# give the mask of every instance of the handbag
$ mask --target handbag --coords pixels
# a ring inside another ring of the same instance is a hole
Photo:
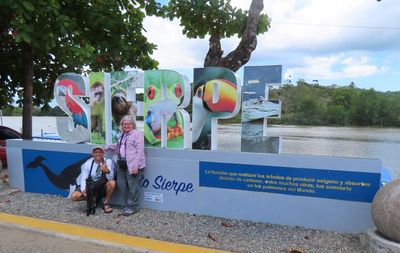
[[[118,160],[117,159],[117,164],[120,170],[127,170],[128,168],[127,163],[125,159],[121,159],[120,156]]]

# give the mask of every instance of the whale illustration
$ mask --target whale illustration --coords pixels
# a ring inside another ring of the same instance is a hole
[[[52,172],[42,161],[47,159],[42,156],[38,156],[31,162],[27,166],[28,169],[34,169],[40,167],[44,172],[51,183],[57,187],[61,189],[66,190],[70,189],[70,185],[76,185],[77,179],[81,172],[81,166],[90,156],[71,164],[64,168],[62,172],[58,175]]]

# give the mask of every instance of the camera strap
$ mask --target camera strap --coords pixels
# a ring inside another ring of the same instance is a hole
[[[118,149],[118,157],[121,158],[121,153],[120,151],[123,138],[124,138],[125,132],[124,132],[121,137],[119,142]],[[124,141],[124,147],[125,159],[126,161],[126,142],[128,137],[126,137]]]
[[[93,158],[91,165],[90,171],[89,172],[89,176],[87,177],[91,177],[90,178],[92,177],[91,174],[91,173],[94,163],[95,159]]]

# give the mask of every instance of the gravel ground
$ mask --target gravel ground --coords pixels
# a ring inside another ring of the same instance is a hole
[[[72,202],[68,199],[63,197],[43,194],[24,193],[17,190],[9,189],[5,178],[6,169],[0,173],[3,185],[0,189],[0,212],[8,213],[87,226],[97,228],[109,230],[125,234],[172,242],[181,243],[236,252],[250,252],[255,253],[278,252],[295,253],[304,252],[311,253],[330,252],[338,253],[347,252],[351,253],[364,252],[360,240],[365,234],[349,234],[332,232],[258,222],[253,222],[242,220],[233,220],[215,217],[173,212],[160,211],[148,209],[140,209],[138,213],[132,216],[126,217],[120,215],[121,211],[118,207],[114,207],[114,211],[110,214],[106,214],[98,207],[96,211],[96,215],[87,217],[85,212],[86,202]]]

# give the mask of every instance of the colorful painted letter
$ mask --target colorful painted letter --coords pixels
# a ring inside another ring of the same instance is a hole
[[[273,86],[277,86],[281,85],[282,65],[275,65],[273,66],[258,66],[244,67],[244,82],[243,91],[242,116],[241,151],[245,152],[274,153],[279,153],[280,143],[279,137],[268,136],[266,132],[267,124],[267,118],[280,118],[281,112],[281,104],[279,100],[268,100],[269,87]]]
[[[177,108],[184,108],[190,103],[190,86],[187,78],[177,72],[169,70],[156,70],[152,71],[145,71],[144,78],[144,123],[145,145],[149,147],[190,148],[190,127],[190,119],[188,113],[182,109]]]
[[[194,90],[192,116],[192,135],[193,147],[194,149],[213,150],[217,150],[217,135],[218,119],[226,118],[230,118],[236,115],[240,111],[241,91],[240,82],[236,74],[230,70],[225,68],[214,67],[212,68],[198,68],[194,69]]]
[[[82,98],[88,97],[88,92],[86,89],[85,81],[82,76],[74,73],[64,73],[57,78],[54,87],[54,97],[59,106],[69,117],[68,119],[62,118],[57,118],[57,125],[58,133],[63,140],[67,142],[74,143],[88,142],[90,138],[90,121],[88,117],[90,110],[89,105],[82,100]]]
[[[137,109],[142,102],[136,102],[136,90],[139,88],[143,88],[143,75],[144,75],[142,71],[134,71],[124,72],[111,72],[111,103],[112,125],[112,142],[115,143],[118,138],[120,120],[126,115],[132,115],[136,118],[138,110]]]
[[[106,89],[106,83],[108,84],[105,79],[106,75],[108,76],[110,75],[102,72],[98,72],[89,74],[90,90],[90,95],[91,129],[91,143],[96,144],[105,144],[106,142],[105,138],[106,120],[106,104],[105,100],[110,97],[106,95],[106,91],[108,87]]]

